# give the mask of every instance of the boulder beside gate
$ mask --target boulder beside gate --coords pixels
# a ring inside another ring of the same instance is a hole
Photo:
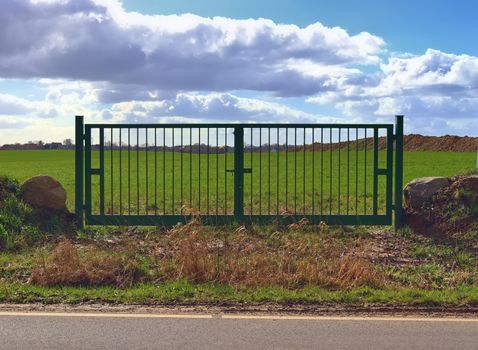
[[[40,209],[67,211],[66,204],[67,195],[66,191],[60,183],[52,177],[44,175],[39,175],[31,178],[24,182],[21,187],[23,200],[33,208]]]

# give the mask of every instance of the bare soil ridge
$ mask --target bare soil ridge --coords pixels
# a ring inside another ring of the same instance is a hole
[[[450,152],[473,152],[478,150],[478,137],[446,135],[442,136],[425,136],[417,134],[404,135],[404,151],[427,151]],[[359,139],[357,146],[355,141],[335,143],[332,143],[332,149],[335,150],[339,148],[343,150],[349,148],[353,151],[358,146],[359,151],[364,148],[364,139]],[[378,149],[382,150],[386,149],[386,137],[379,137],[378,142]],[[373,138],[366,138],[366,148],[370,150],[373,146]],[[325,142],[322,146],[322,150],[328,150],[331,145]],[[321,143],[315,143],[315,152],[321,149]],[[307,150],[312,150],[313,145],[306,145]]]

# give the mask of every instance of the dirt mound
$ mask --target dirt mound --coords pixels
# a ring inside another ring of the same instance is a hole
[[[470,238],[476,241],[474,236],[478,234],[478,175],[471,176],[458,176],[450,179],[450,184],[439,191],[430,201],[424,202],[420,209],[405,208],[405,221],[414,231],[428,235],[433,235],[448,239],[465,239]]]
[[[404,151],[441,151],[464,152],[475,152],[478,148],[478,137],[472,137],[464,136],[464,137],[448,135],[442,136],[425,136],[416,134],[404,135]]]
[[[417,134],[404,135],[404,151],[424,151],[473,152],[478,150],[478,137],[458,136],[447,135],[443,136],[425,136]],[[313,145],[306,145],[306,150],[311,151],[313,146],[316,151],[326,151],[330,149],[335,150],[339,149],[344,150],[348,149],[353,150],[357,149],[362,150],[365,148],[369,150],[373,148],[373,138],[368,138],[366,139],[360,139],[357,141],[334,143],[331,144],[327,143],[322,144],[316,143]],[[386,150],[386,137],[379,137],[378,142],[378,150]],[[298,146],[296,150],[303,150],[303,146]]]

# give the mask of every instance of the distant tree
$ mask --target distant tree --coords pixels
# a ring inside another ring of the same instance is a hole
[[[73,142],[72,143],[72,139],[68,138],[68,139],[63,140],[63,145],[69,147],[67,146],[72,146]]]

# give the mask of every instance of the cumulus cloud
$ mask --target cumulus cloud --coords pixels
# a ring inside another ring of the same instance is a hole
[[[446,125],[456,127],[467,124],[464,120],[478,117],[478,57],[445,53],[437,50],[429,49],[422,55],[391,56],[387,63],[380,64],[380,72],[372,74],[366,74],[362,72],[338,80],[334,90],[329,92],[317,95],[307,100],[320,104],[333,103],[347,115],[369,115],[382,116],[396,114],[405,114],[414,119],[419,118],[442,120],[449,119]],[[436,125],[446,126],[441,122]]]
[[[47,103],[43,101],[37,101],[33,102],[23,98],[10,94],[0,94],[0,116],[10,116],[19,117],[33,113],[35,113],[37,117],[44,118],[53,118],[57,116],[57,112],[54,106],[52,106]]]
[[[129,122],[157,122],[176,121],[180,120],[186,122],[215,122],[219,121],[226,122],[247,122],[254,123],[267,121],[272,122],[309,122],[313,123],[324,122],[331,122],[333,118],[316,114],[307,113],[282,104],[264,101],[259,99],[238,97],[228,93],[195,94],[181,93],[171,99],[156,101],[133,101],[114,104],[111,109],[103,112],[102,117],[106,120],[112,119],[116,121]]]
[[[338,27],[331,28],[315,23],[303,28],[293,25],[278,24],[266,19],[236,20],[222,17],[206,18],[190,14],[165,16],[153,16],[125,11],[117,0],[51,0],[47,1],[3,0],[0,15],[0,76],[20,78],[42,77],[102,81],[118,84],[137,84],[145,91],[153,89],[187,91],[220,91],[244,89],[270,92],[285,96],[308,95],[329,89],[330,81],[338,72],[343,75],[346,70],[324,69],[331,66],[344,67],[360,64],[377,64],[385,43],[381,38],[365,32],[353,35]],[[300,69],[306,63],[310,69]]]
[[[287,122],[330,123],[340,121],[339,119],[324,115],[305,112],[280,103],[266,101],[255,98],[247,98],[236,96],[230,93],[180,93],[169,98],[152,101],[133,101],[114,103],[107,108],[102,104],[92,100],[93,85],[88,90],[85,86],[81,87],[74,83],[58,82],[64,89],[59,89],[54,85],[50,85],[43,100],[28,101],[13,95],[8,95],[6,100],[17,101],[23,106],[31,105],[13,119],[13,115],[5,116],[0,115],[0,129],[10,129],[8,133],[2,135],[0,143],[24,142],[40,138],[46,141],[59,140],[60,130],[64,133],[61,137],[65,138],[74,136],[74,129],[73,116],[77,114],[84,114],[88,123],[99,122],[113,123],[117,122],[136,123],[192,123],[225,122],[236,123]],[[54,110],[57,118],[38,118],[38,112],[41,108],[45,110]],[[0,95],[0,112],[1,106],[2,95]]]

